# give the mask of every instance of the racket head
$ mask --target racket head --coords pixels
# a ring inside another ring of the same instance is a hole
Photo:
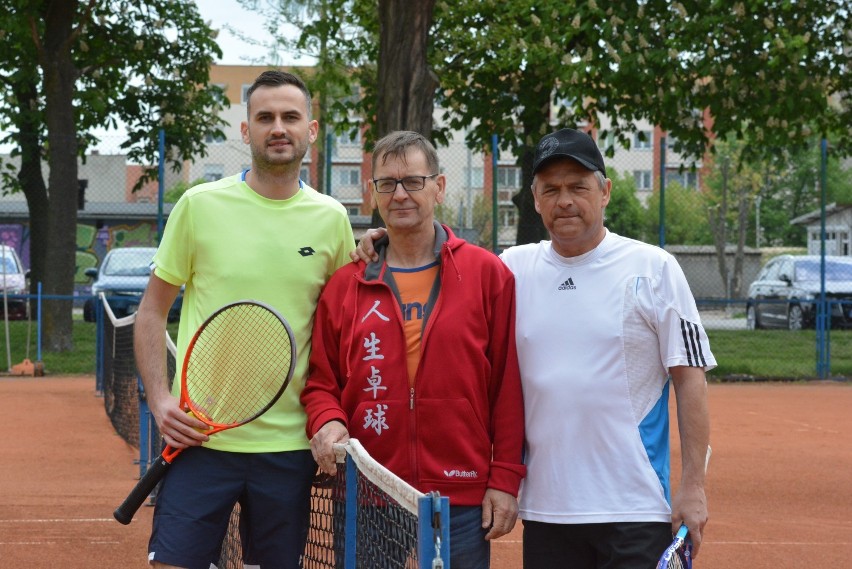
[[[657,569],[692,569],[692,544],[688,537],[688,530],[687,526],[682,524],[669,547],[664,552],[657,563]]]
[[[197,418],[217,430],[243,425],[262,415],[279,399],[291,381],[296,361],[296,348],[293,333],[285,318],[268,304],[252,300],[242,300],[222,307],[205,320],[190,341],[183,363],[181,377],[181,404]]]

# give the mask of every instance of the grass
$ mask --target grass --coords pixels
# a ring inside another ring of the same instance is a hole
[[[707,330],[711,347],[719,366],[710,372],[711,378],[722,378],[734,376],[751,376],[755,378],[784,379],[816,378],[816,364],[817,360],[816,335],[814,330],[791,331],[785,330]],[[835,330],[830,333],[830,365],[831,375],[852,378],[852,331]]]
[[[53,375],[76,375],[95,374],[96,354],[96,325],[76,318],[72,324],[72,338],[74,349],[68,352],[54,353],[43,351],[42,356],[45,373]],[[26,321],[9,321],[9,343],[12,365],[20,363],[27,357],[34,363],[37,359],[37,343],[35,322],[29,329]],[[5,325],[0,318],[0,352],[2,356],[0,360],[0,371],[8,369]],[[177,323],[167,326],[172,338],[177,338]],[[29,351],[27,345],[28,331],[29,333]]]
[[[711,347],[719,366],[710,372],[710,379],[724,379],[734,377],[762,379],[803,379],[816,377],[816,335],[814,330],[795,331],[779,330],[708,330]],[[95,374],[95,343],[96,325],[78,319],[73,322],[73,333],[74,351],[59,353],[43,352],[44,372],[51,374]],[[852,331],[836,330],[830,334],[830,351],[831,376],[852,378]],[[27,322],[9,322],[12,364],[20,363],[27,355]],[[2,363],[0,369],[6,369],[5,329],[0,319],[0,339],[2,343]],[[30,332],[29,360],[36,361],[35,325]],[[177,324],[169,324],[169,333],[176,339]]]

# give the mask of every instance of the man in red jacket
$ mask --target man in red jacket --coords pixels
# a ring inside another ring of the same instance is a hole
[[[355,436],[375,459],[422,492],[437,491],[450,498],[450,564],[454,569],[489,568],[490,540],[510,532],[517,518],[517,493],[526,469],[522,461],[524,433],[523,402],[515,344],[515,300],[513,275],[496,256],[455,236],[449,228],[434,221],[434,207],[444,201],[446,183],[433,145],[420,134],[399,130],[378,141],[373,154],[372,202],[387,225],[387,236],[376,243],[379,261],[346,265],[336,272],[320,296],[314,327],[309,377],[301,398],[308,416],[307,430],[314,458],[325,473],[336,474],[333,445]]]

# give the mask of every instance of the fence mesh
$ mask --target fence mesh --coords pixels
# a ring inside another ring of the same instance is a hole
[[[806,255],[852,256],[852,161],[843,158],[845,150],[816,142],[806,148],[777,148],[761,159],[750,158],[741,144],[720,139],[714,142],[715,151],[695,160],[677,154],[678,143],[652,124],[638,123],[634,134],[619,139],[610,133],[611,123],[603,117],[592,133],[603,154],[613,189],[605,224],[616,233],[664,247],[677,258],[698,301],[704,323],[710,330],[739,331],[749,328],[750,287],[770,260],[783,254]],[[251,165],[250,151],[240,138],[236,122],[221,140],[209,140],[209,153],[176,172],[167,170],[163,185],[162,216],[159,212],[159,186],[154,182],[135,187],[144,167],[128,163],[121,148],[122,136],[106,137],[80,161],[76,241],[75,310],[83,308],[96,283],[91,271],[102,266],[108,252],[119,248],[156,246],[163,221],[182,192],[193,184],[235,174]],[[497,251],[514,244],[522,220],[512,199],[527,191],[517,157],[503,151],[494,160],[488,150],[467,147],[462,133],[453,133],[447,146],[438,148],[441,170],[447,177],[446,201],[437,209],[437,217],[466,240]],[[318,190],[329,194],[346,206],[357,238],[372,223],[370,205],[370,157],[359,132],[330,135],[323,145],[318,140],[302,164],[301,179]],[[22,192],[0,195],[0,240],[20,255],[24,268],[30,267],[30,219]],[[767,336],[767,347],[776,352],[785,350],[783,342]],[[13,170],[21,164],[8,154],[0,159]],[[795,308],[792,319],[777,322],[779,327],[798,326]],[[114,306],[119,316],[136,308],[130,301],[124,309]],[[832,318],[827,324],[835,331],[843,324]],[[841,302],[837,290],[826,290],[830,298]],[[806,328],[814,329],[816,318],[805,318]],[[104,290],[116,301],[119,297],[115,290]],[[11,318],[25,318],[26,312],[12,313]],[[9,290],[14,299],[25,289]],[[729,359],[717,351],[721,363]]]

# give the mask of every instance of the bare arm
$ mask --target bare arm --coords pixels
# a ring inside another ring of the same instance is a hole
[[[180,287],[171,284],[152,274],[135,319],[134,347],[137,364],[145,390],[148,404],[166,443],[175,448],[182,448],[199,445],[209,438],[197,430],[206,428],[205,424],[184,412],[179,406],[177,398],[171,395],[167,373],[166,344],[165,340],[167,319],[169,310],[180,291]]]
[[[703,536],[703,530],[709,518],[705,490],[705,470],[710,431],[706,381],[703,369],[695,367],[678,366],[670,369],[675,392],[682,458],[682,467],[681,482],[677,494],[672,501],[672,527],[675,532],[682,522],[688,526],[693,545],[693,555],[697,556]]]

